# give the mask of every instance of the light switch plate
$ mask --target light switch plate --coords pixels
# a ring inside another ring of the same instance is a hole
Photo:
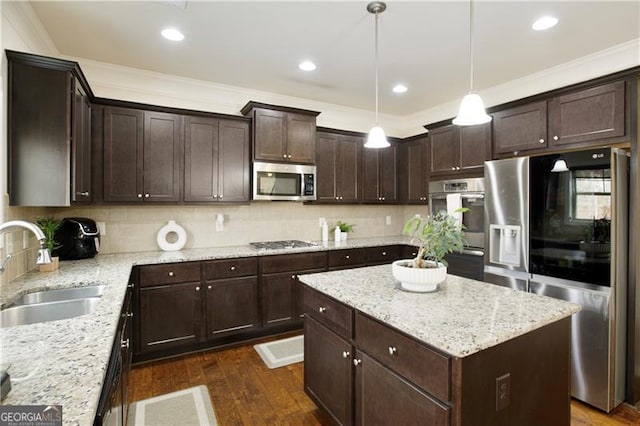
[[[387,215],[389,216],[386,216],[385,221],[386,225],[389,226],[391,225],[391,216]]]

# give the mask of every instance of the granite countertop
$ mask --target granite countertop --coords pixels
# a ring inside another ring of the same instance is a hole
[[[579,305],[547,297],[519,291],[449,274],[438,291],[433,293],[416,293],[399,290],[393,277],[390,265],[377,266],[348,270],[301,275],[300,279],[303,283],[446,353],[459,358],[465,357],[576,313],[581,309]]]
[[[21,295],[45,289],[76,287],[91,285],[106,285],[105,291],[95,313],[70,319],[0,329],[0,362],[3,366],[10,365],[9,372],[12,382],[12,390],[1,403],[8,405],[62,405],[64,424],[83,425],[92,424],[97,408],[100,394],[131,270],[134,265],[154,264],[295,253],[409,243],[405,236],[355,239],[340,243],[327,243],[305,248],[259,251],[247,246],[240,246],[185,250],[177,252],[152,252],[100,255],[92,259],[60,262],[60,270],[47,273],[31,272],[0,288],[0,305],[4,308]]]

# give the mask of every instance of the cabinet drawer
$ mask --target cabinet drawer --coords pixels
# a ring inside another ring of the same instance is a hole
[[[371,247],[366,249],[366,253],[367,265],[371,265],[380,264],[390,263],[401,258],[401,253],[400,246],[394,245],[393,246]]]
[[[357,248],[355,249],[348,249],[329,251],[328,260],[328,265],[331,269],[331,267],[365,266],[367,257],[365,248]]]
[[[264,274],[293,271],[299,271],[315,269],[321,269],[326,268],[326,252],[323,251],[319,252],[312,252],[284,255],[267,256],[260,258],[261,264],[261,273]]]
[[[139,273],[140,286],[144,287],[169,284],[200,281],[201,276],[200,267],[200,262],[188,262],[184,263],[178,263],[158,265],[148,266],[140,266]]]
[[[257,275],[258,271],[258,259],[254,257],[248,258],[239,258],[209,261],[203,263],[204,267],[203,272],[205,280],[214,280],[218,279],[239,277]]]
[[[312,317],[339,335],[350,341],[352,334],[352,314],[353,310],[349,307],[305,285],[302,287],[303,295],[303,308],[304,314]]]
[[[356,345],[369,354],[378,359],[381,363],[441,400],[445,402],[450,401],[450,359],[445,356],[434,351],[412,339],[389,327],[369,318],[358,312],[355,317],[355,337]]]

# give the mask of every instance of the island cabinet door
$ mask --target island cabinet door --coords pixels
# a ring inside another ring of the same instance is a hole
[[[372,358],[357,350],[354,361],[355,369],[355,425],[414,425],[446,426],[450,424],[450,409],[379,363]]]
[[[304,390],[314,402],[329,415],[335,424],[342,425],[353,425],[353,411],[352,354],[354,353],[352,345],[310,317],[306,315],[304,330]],[[393,422],[387,424],[401,424]]]

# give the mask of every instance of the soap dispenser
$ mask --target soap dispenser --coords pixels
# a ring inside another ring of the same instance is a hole
[[[336,226],[334,233],[334,242],[337,243],[341,242],[341,234],[340,227],[338,226]]]

